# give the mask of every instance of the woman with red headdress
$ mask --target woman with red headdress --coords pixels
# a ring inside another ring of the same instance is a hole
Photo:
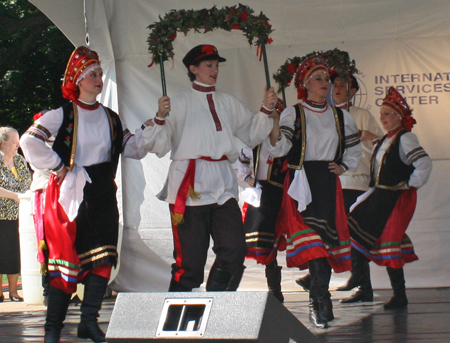
[[[77,282],[83,282],[85,286],[84,298],[81,307],[81,319],[77,333],[78,337],[92,340],[96,342],[104,342],[106,337],[96,322],[112,268],[117,262],[118,221],[119,217],[116,195],[115,175],[120,155],[136,159],[142,158],[147,154],[141,143],[141,129],[136,130],[136,135],[132,135],[126,128],[117,114],[99,103],[96,98],[103,90],[102,70],[97,53],[85,47],[78,47],[72,54],[67,65],[62,88],[63,97],[71,101],[60,108],[49,111],[37,119],[22,137],[20,142],[25,156],[32,165],[39,169],[48,169],[53,172],[47,185],[44,220],[45,239],[49,250],[48,265],[50,284],[44,342],[59,342],[64,321],[71,296],[76,289]],[[55,140],[51,147],[45,143],[50,140]]]
[[[332,268],[337,272],[351,270],[350,251],[350,238],[347,225],[342,192],[338,176],[348,171],[355,171],[358,166],[362,151],[355,122],[352,116],[347,111],[327,105],[326,97],[330,86],[328,61],[317,55],[306,59],[301,63],[296,73],[295,85],[301,102],[297,105],[288,107],[282,112],[279,122],[274,121],[274,128],[270,134],[269,153],[275,157],[286,156],[286,165],[289,171],[286,176],[282,208],[278,219],[276,249],[286,249],[288,267],[308,267],[311,275],[310,302],[310,321],[318,327],[327,327],[327,322],[334,319],[329,291],[328,291]]]
[[[406,101],[393,86],[389,88],[380,110],[380,120],[384,128],[388,133],[379,142],[375,148],[371,161],[371,189],[359,197],[356,203],[352,206],[348,221],[352,244],[352,255],[366,265],[361,276],[360,285],[350,297],[340,301],[344,303],[373,299],[373,295],[370,278],[369,260],[386,267],[394,293],[390,301],[384,305],[385,309],[407,308],[408,302],[406,293],[403,267],[405,263],[417,260],[412,243],[405,233],[414,213],[417,199],[416,190],[427,182],[432,168],[432,162],[428,155],[420,145],[416,135],[410,132],[416,121],[412,118],[410,109]]]

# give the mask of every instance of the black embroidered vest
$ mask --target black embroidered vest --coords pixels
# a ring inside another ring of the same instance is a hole
[[[275,158],[269,168],[269,173],[267,180],[271,183],[278,186],[283,187],[286,170],[282,171],[285,163],[287,162],[288,169],[301,169],[304,161],[306,149],[306,124],[304,108],[298,104],[294,106],[296,112],[296,116],[294,124],[294,130],[292,140],[292,147],[286,156],[279,158]],[[342,109],[334,107],[332,107],[336,123],[337,130],[339,137],[339,142],[334,161],[338,164],[342,163],[342,157],[344,153],[345,145],[345,135],[343,115]],[[255,156],[255,148],[253,151]]]
[[[375,157],[382,143],[387,138],[387,134],[379,141],[374,150],[371,160],[371,180],[369,186],[386,189],[391,189],[398,186],[401,186],[407,182],[414,169],[413,165],[407,165],[402,162],[400,158],[400,137],[409,131],[403,129],[398,133],[396,135],[388,147],[383,157],[375,178],[374,175]]]
[[[306,128],[305,113],[303,107],[298,104],[294,106],[296,110],[296,119],[294,125],[294,131],[292,139],[292,147],[287,155],[288,167],[292,169],[301,169],[304,161],[306,149]],[[339,165],[342,161],[342,157],[344,153],[345,145],[345,135],[343,115],[342,109],[334,107],[332,107],[336,123],[336,127],[339,137],[339,142],[334,161]]]
[[[76,103],[68,103],[62,107],[64,115],[62,124],[55,139],[52,149],[57,152],[65,166],[68,170],[72,170],[74,164],[77,142],[78,120],[77,107]],[[111,140],[111,154],[110,158],[112,175],[115,176],[120,155],[123,149],[122,145],[123,141],[123,131],[121,122],[119,117],[115,112],[108,108],[102,106],[104,109],[107,116],[110,128]]]

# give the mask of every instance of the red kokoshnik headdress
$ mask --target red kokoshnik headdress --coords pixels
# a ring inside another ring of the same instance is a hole
[[[319,55],[315,55],[308,58],[303,61],[299,66],[296,73],[295,83],[294,84],[297,89],[298,95],[298,99],[305,100],[307,99],[307,94],[305,86],[308,81],[313,74],[314,73],[320,70],[323,70],[329,72],[329,65],[327,61],[323,57]]]
[[[63,83],[62,87],[63,97],[71,101],[75,101],[79,96],[79,90],[77,89],[77,85],[81,80],[84,76],[84,74],[88,69],[90,67],[100,67],[100,62],[99,57],[97,53],[84,46],[80,46],[73,51],[70,57],[65,71]]]
[[[417,123],[415,119],[412,116],[412,111],[406,101],[395,88],[391,86],[388,91],[383,101],[382,106],[388,107],[392,109],[396,113],[401,116],[402,120],[402,124],[406,130],[411,131],[413,125]]]

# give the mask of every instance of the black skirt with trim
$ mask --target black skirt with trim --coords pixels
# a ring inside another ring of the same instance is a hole
[[[116,185],[111,170],[110,162],[107,162],[96,165],[85,167],[93,183],[86,183],[84,190],[84,196],[83,201],[80,205],[76,219],[76,225],[77,229],[75,246],[82,265],[82,269],[91,269],[106,263],[111,264],[114,266],[117,264],[117,256],[118,227],[119,215],[116,197]]]

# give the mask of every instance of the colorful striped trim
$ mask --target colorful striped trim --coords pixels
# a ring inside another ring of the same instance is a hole
[[[357,133],[351,135],[345,136],[345,148],[349,148],[357,145],[360,143],[359,134]]]
[[[195,83],[192,84],[193,88],[194,89],[198,91],[207,93],[210,92],[215,92],[215,86],[206,87],[199,85]]]
[[[78,278],[73,278],[69,277],[66,275],[60,272],[50,272],[49,270],[49,276],[53,278],[54,277],[60,277],[67,282],[72,283],[78,283]]]
[[[413,163],[419,159],[425,157],[429,156],[428,155],[424,150],[422,147],[417,147],[419,148],[414,149],[407,154],[406,155],[406,156],[411,163]]]
[[[156,117],[152,120],[156,123],[154,124],[161,125],[159,126],[165,125],[165,117],[164,119],[157,117]]]
[[[37,138],[45,142],[46,141],[51,137],[51,134],[48,129],[47,130],[44,126],[34,123],[25,133]]]
[[[265,106],[261,106],[260,111],[260,112],[264,113],[268,115],[271,115],[273,111],[273,110],[266,109]]]
[[[242,150],[241,151],[241,152],[238,159],[239,159],[239,162],[246,165],[250,165],[250,158],[249,158],[244,154]]]
[[[81,267],[81,265],[71,263],[67,261],[58,259],[57,260],[53,259],[49,259],[48,262],[50,264],[59,265],[63,266],[67,268],[80,269]]]
[[[57,277],[59,276],[66,281],[69,282],[77,283],[78,279],[78,275],[81,269],[80,265],[73,264],[63,260],[59,260],[49,259],[48,264],[48,269],[50,277]]]
[[[358,223],[353,217],[349,217],[347,222],[349,227],[350,231],[355,231],[353,232],[366,242],[372,245],[376,242],[377,238],[373,236],[361,229]]]
[[[216,111],[214,102],[212,94],[207,94],[207,99],[209,106],[210,111],[212,115],[216,127],[216,131],[222,131],[222,126],[219,118]]]
[[[333,233],[327,221],[322,219],[318,219],[314,217],[304,217],[304,221],[306,225],[323,229],[327,236],[334,240],[338,240],[339,238],[337,234],[338,233]]]
[[[78,256],[80,260],[82,266],[83,265],[99,260],[108,256],[118,257],[116,256],[118,256],[116,247],[115,246],[107,245],[109,246],[98,247],[100,248],[93,249]]]
[[[280,131],[288,140],[292,141],[294,133],[294,130],[289,127],[285,126],[280,126]]]
[[[131,132],[127,129],[123,131],[123,136],[122,147],[124,148],[128,141],[133,135],[132,136]]]
[[[411,262],[418,259],[413,248],[412,243],[403,243],[399,245],[398,242],[390,242],[388,245],[392,247],[389,249],[376,249],[375,247],[368,251],[354,241],[352,241],[351,246],[375,262],[379,262],[383,265],[390,264],[399,265],[399,262],[395,262],[401,260],[405,262]],[[401,261],[400,265],[404,264]]]

